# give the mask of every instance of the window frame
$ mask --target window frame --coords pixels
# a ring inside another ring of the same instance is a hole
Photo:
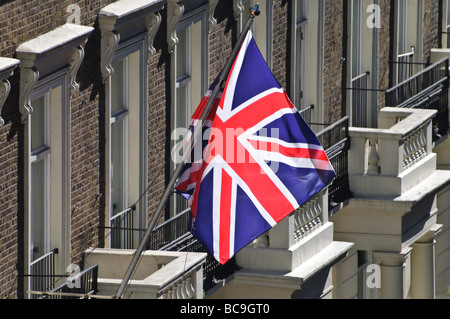
[[[43,255],[58,247],[58,252],[55,256],[55,270],[58,274],[65,273],[66,267],[70,264],[71,254],[71,216],[70,212],[71,198],[70,182],[71,176],[71,156],[70,95],[70,68],[65,68],[49,74],[38,81],[30,95],[30,100],[34,101],[43,96],[46,110],[45,139],[48,144],[35,150],[31,150],[31,125],[33,112],[26,117],[24,134],[25,138],[25,202],[27,238],[26,242],[27,248],[27,272],[33,260],[32,225],[33,220],[32,211],[32,164],[45,159],[45,183],[47,187],[44,194],[47,207],[45,214],[48,219],[45,223],[46,230],[45,239],[45,250]],[[52,105],[51,92],[56,90],[60,87],[59,101]]]
[[[186,97],[188,102],[186,106],[189,112],[185,112],[186,128],[189,127],[192,114],[195,110],[200,102],[208,87],[209,73],[209,30],[208,9],[208,5],[203,5],[182,15],[176,29],[178,35],[181,30],[187,30],[186,44],[185,48],[189,53],[185,55],[186,61],[186,72],[192,72],[178,76],[177,63],[178,44],[176,44],[171,55],[171,91],[172,95],[170,115],[170,127],[172,133],[177,127],[177,114],[179,107],[177,98],[178,94],[177,90],[182,87],[187,87]],[[195,48],[191,37],[196,35],[192,33],[191,27],[200,22],[201,31],[198,39],[195,39],[196,42],[201,41],[200,50],[199,63],[201,64],[200,79],[200,83],[197,88],[193,87],[196,83],[192,73],[193,70],[191,58],[195,56]],[[181,198],[177,195],[173,195],[170,200],[169,218],[183,211],[188,208],[186,200]],[[176,168],[176,164],[170,159],[169,168],[171,174]],[[171,152],[178,141],[170,139],[170,148]]]
[[[126,88],[126,92],[123,98],[126,106],[119,111],[111,113],[111,80],[114,74],[110,75],[106,80],[105,87],[106,104],[105,109],[105,152],[106,188],[105,223],[107,227],[111,226],[110,221],[113,210],[112,192],[111,164],[112,158],[112,126],[120,121],[126,121],[123,129],[125,142],[123,146],[125,171],[123,196],[125,210],[134,206],[136,210],[133,214],[133,228],[144,229],[147,225],[147,195],[146,190],[148,186],[148,153],[148,105],[148,39],[145,34],[140,34],[119,44],[111,59],[111,66],[122,60],[128,60],[130,56],[136,54],[138,67],[127,61],[123,66],[125,71],[122,83]],[[142,235],[140,231],[139,234],[133,236],[133,246],[137,246]],[[129,143],[131,139],[138,139],[139,143]],[[138,83],[138,93],[134,92],[136,83]],[[110,239],[106,245],[111,246]],[[128,75],[137,74],[132,78]],[[130,125],[136,122],[140,125]]]
[[[409,55],[413,55],[408,59],[415,64],[404,64],[412,70],[409,72],[411,76],[418,72],[422,69],[421,63],[423,59],[423,34],[424,0],[411,1],[403,0],[395,0],[394,17],[394,44],[392,61],[394,61],[392,69],[392,85],[394,86],[406,79],[399,78],[400,68],[399,60],[400,56]],[[399,49],[399,39],[401,30],[405,30],[402,36],[404,39],[403,47]],[[400,28],[399,22],[401,13],[403,16],[404,24],[404,28]],[[404,1],[405,9],[406,12],[400,12],[400,1]]]
[[[324,42],[324,0],[314,1],[304,0],[303,17],[297,18],[297,5],[303,1],[296,0],[292,2],[290,30],[292,30],[290,39],[291,43],[290,56],[291,72],[289,78],[289,96],[298,109],[300,104],[303,110],[309,110],[304,115],[307,117],[304,119],[311,123],[323,123],[323,92]],[[298,39],[299,36],[297,31],[303,28],[303,40],[301,44],[303,64],[299,66],[297,61]],[[303,94],[301,103],[299,104],[296,98],[296,91],[300,85],[303,89]],[[322,125],[309,124],[313,131],[317,132],[323,129]],[[308,80],[302,81],[299,85],[297,77],[302,75],[305,79],[308,74]]]

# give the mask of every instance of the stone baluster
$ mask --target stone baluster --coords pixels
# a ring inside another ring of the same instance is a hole
[[[369,149],[368,164],[368,168],[367,173],[370,175],[375,175],[379,174],[379,162],[380,158],[378,152],[378,150],[377,139],[373,138],[369,139]]]

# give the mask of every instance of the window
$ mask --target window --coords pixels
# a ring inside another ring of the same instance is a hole
[[[351,126],[356,127],[377,127],[378,97],[377,99],[378,71],[378,28],[367,26],[367,20],[373,12],[367,11],[369,5],[373,4],[374,0],[348,0],[348,27],[347,31],[348,35],[347,56],[347,88],[346,92],[347,100],[347,114],[349,115]]]
[[[112,64],[114,71],[108,80],[107,87],[108,96],[107,101],[107,116],[109,127],[107,132],[108,148],[107,164],[109,192],[107,201],[109,206],[109,225],[113,227],[110,234],[110,248],[133,248],[138,244],[139,235],[131,230],[126,230],[122,228],[146,228],[146,214],[145,191],[147,187],[146,172],[147,112],[144,102],[145,89],[143,82],[146,77],[144,63],[145,59],[144,41],[138,41],[133,45],[123,47],[117,51]]]
[[[300,110],[304,110],[306,106],[304,102],[306,93],[305,91],[304,84],[306,76],[304,70],[305,70],[306,56],[306,42],[305,44],[307,23],[306,14],[306,0],[300,0],[295,2],[294,1],[296,15],[295,18],[295,52],[294,56],[296,60],[295,61],[294,89],[295,94],[292,94],[291,97],[295,106]],[[309,117],[304,119],[310,122],[311,120]]]
[[[197,107],[206,91],[208,83],[208,50],[207,52],[208,38],[207,8],[203,6],[184,14],[181,18],[176,30],[178,41],[172,54],[172,85],[173,95],[171,114],[171,131],[177,128],[188,128],[194,111]],[[188,208],[188,203],[184,198],[178,195],[172,195],[170,202],[170,210],[172,215],[178,214]],[[180,140],[171,140],[171,147],[173,153],[174,147]],[[174,171],[177,163],[171,161],[170,166],[171,171]]]
[[[111,169],[111,217],[123,211],[127,208],[128,204],[127,192],[128,168],[128,151],[126,148],[128,140],[127,134],[128,130],[128,91],[126,86],[127,80],[126,76],[128,72],[128,57],[113,64],[114,72],[111,77],[111,116],[110,120],[111,128],[111,136],[110,140],[111,154],[111,161],[110,165]]]
[[[156,52],[153,41],[161,22],[160,12],[167,2],[162,0],[146,1],[137,1],[119,0],[104,7],[99,11],[98,22],[101,34],[100,59],[100,67],[105,88],[105,175],[105,226],[109,227],[105,232],[104,236],[109,239],[109,247],[126,249],[136,247],[142,234],[131,229],[145,229],[147,225],[147,191],[150,187],[148,177],[148,58]]]
[[[352,78],[357,77],[361,72],[361,31],[362,27],[361,20],[362,13],[361,2],[360,0],[351,1],[351,15],[352,19],[351,26],[351,74]]]
[[[291,58],[290,65],[289,85],[287,89],[290,98],[296,107],[300,110],[301,114],[308,123],[322,123],[323,112],[322,108],[323,64],[323,18],[324,10],[322,1],[304,0],[296,0],[292,2],[291,13],[292,15],[290,29],[291,38],[290,53]],[[310,124],[312,129],[317,132],[324,128],[319,125],[314,125]]]
[[[53,275],[66,273],[66,268],[71,262],[71,249],[70,174],[71,160],[70,89],[77,90],[79,86],[75,81],[78,70],[84,55],[84,46],[93,28],[71,24],[66,24],[20,45],[15,52],[19,60],[20,78],[19,108],[24,126],[24,177],[25,219],[25,263],[27,267],[25,271],[35,277],[25,277],[24,285],[25,289],[46,290],[54,288],[54,282],[44,286],[36,283],[35,278],[55,279]],[[54,260],[54,267],[41,267],[41,261]]]
[[[372,94],[369,92],[370,76],[370,71],[362,69],[366,66],[370,66],[371,61],[363,61],[363,45],[371,45],[367,40],[371,40],[371,34],[367,34],[368,28],[365,27],[365,21],[363,21],[363,4],[362,0],[357,0],[353,1],[349,1],[350,5],[350,15],[351,19],[350,32],[350,62],[349,66],[350,82],[350,87],[349,94],[351,125],[355,127],[369,127],[369,108],[370,110],[369,97]]]
[[[26,183],[28,226],[28,248],[29,272],[34,275],[47,275],[64,274],[70,259],[70,154],[69,95],[69,75],[67,70],[62,70],[39,82],[31,95],[31,104],[33,111],[28,117],[25,128],[26,147],[25,152],[25,166],[27,174]],[[55,267],[51,274],[39,268],[38,264],[42,258],[50,258],[52,254],[55,261]],[[34,277],[30,277],[29,288],[38,290],[46,288]],[[54,280],[57,285],[58,280]]]
[[[395,85],[405,80],[413,75],[420,70],[420,66],[413,63],[422,62],[423,50],[423,17],[424,7],[423,0],[412,1],[402,0],[396,0],[396,14],[395,41],[396,45],[395,49],[393,73],[393,84]]]
[[[48,127],[49,125],[49,112],[51,100],[50,92],[32,101],[33,113],[30,117],[31,127],[31,156],[30,160],[31,168],[31,187],[30,228],[30,239],[31,261],[33,261],[50,251],[49,235],[51,234],[49,230],[50,216],[50,202],[49,198],[50,194],[49,184],[50,176],[50,139]]]
[[[202,21],[200,20],[185,28],[178,30],[177,34],[179,41],[175,49],[176,69],[176,106],[174,110],[174,119],[175,127],[188,127],[192,115],[199,103],[204,93],[202,82],[203,82],[201,69],[204,69],[201,48],[203,44],[201,36],[202,32]]]

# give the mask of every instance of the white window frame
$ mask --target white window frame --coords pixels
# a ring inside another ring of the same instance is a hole
[[[348,34],[347,65],[346,100],[346,113],[350,118],[350,125],[362,127],[377,127],[378,99],[377,87],[378,83],[378,61],[377,56],[379,41],[379,33],[377,28],[371,28],[367,26],[367,20],[372,13],[366,9],[370,6],[378,3],[377,0],[348,0],[348,14],[349,20],[347,32]],[[355,22],[355,10],[358,10],[357,21]],[[356,37],[354,30],[356,27],[358,30]],[[354,104],[354,99],[358,99],[358,103]],[[355,27],[354,22],[359,25]],[[354,4],[359,2],[359,6]],[[357,107],[362,104],[362,108]],[[354,54],[357,54],[356,59]]]
[[[307,55],[307,35],[308,25],[307,14],[308,6],[306,0],[293,1],[293,25],[292,27],[294,31],[292,37],[293,37],[292,60],[294,73],[291,77],[291,91],[292,93],[290,97],[292,101],[299,111],[308,106],[305,105],[306,93],[305,86],[306,72],[305,74]],[[302,17],[298,15],[300,5],[303,13]]]
[[[411,67],[413,75],[422,69],[421,65],[417,63],[423,62],[423,34],[424,0],[411,1],[405,0],[395,0],[395,6],[394,41],[397,45],[394,46],[394,55],[393,60],[397,63],[401,59],[409,59],[410,62],[416,63],[415,65],[411,65],[405,64],[405,67]],[[395,63],[392,70],[393,70],[393,84],[396,85],[404,78],[399,79],[399,72],[400,64]],[[406,12],[400,12],[400,2],[404,1],[404,5]],[[400,18],[400,14],[405,22],[402,28],[399,24]],[[399,39],[401,30],[403,30],[402,38],[404,39],[404,43],[400,43]],[[405,57],[405,55],[409,55],[410,57]]]
[[[51,232],[51,207],[50,203],[51,197],[50,185],[51,181],[51,166],[50,115],[50,102],[51,104],[50,90],[31,102],[33,107],[33,102],[40,98],[43,98],[43,105],[44,119],[43,128],[44,145],[36,149],[33,149],[30,143],[30,157],[29,161],[30,165],[30,182],[28,186],[31,194],[30,202],[29,217],[30,224],[29,233],[29,244],[30,262],[34,261],[33,254],[34,254],[35,244],[33,241],[34,237],[34,222],[35,224],[34,216],[35,214],[33,210],[34,206],[33,201],[34,194],[33,187],[33,164],[40,162],[43,162],[44,178],[43,182],[44,206],[43,219],[44,217],[44,236],[44,250],[41,255],[48,253],[52,249],[50,244]],[[33,120],[33,113],[30,116],[31,127]],[[33,136],[30,136],[32,141]]]
[[[110,154],[111,197],[110,208],[110,217],[128,208],[128,188],[129,170],[128,151],[126,148],[129,142],[129,138],[128,134],[129,128],[129,89],[127,85],[129,81],[128,74],[129,74],[128,55],[122,59],[113,63],[113,68],[117,69],[117,63],[121,62],[123,78],[121,80],[121,86],[123,89],[123,96],[122,107],[118,110],[113,112],[111,109],[112,105],[109,102],[110,112],[110,129],[111,133],[110,140],[110,145],[111,149]],[[121,164],[122,162],[122,181],[123,185],[121,197],[122,197],[121,201],[124,207],[116,208],[114,207],[113,198],[114,187],[113,186],[113,150],[113,143],[112,139],[114,126],[119,124],[122,121],[122,129],[121,136],[123,140],[120,146],[122,155]],[[112,80],[118,72],[118,69],[110,77],[109,85],[111,85]]]
[[[30,262],[32,257],[30,253],[31,201],[31,162],[38,159],[31,156],[31,118],[33,110],[31,101],[51,91],[52,100],[49,112],[50,123],[47,134],[51,135],[50,146],[49,182],[50,228],[49,248],[58,248],[58,253],[55,257],[55,274],[66,274],[66,268],[71,262],[71,136],[71,90],[77,91],[80,87],[76,81],[76,76],[84,56],[84,46],[94,27],[83,26],[67,23],[55,29],[19,45],[16,49],[16,55],[20,62],[19,66],[20,72],[19,110],[21,114],[21,119],[24,124],[24,201],[25,257],[26,271],[30,272]],[[28,282],[24,281],[25,291],[28,287]]]
[[[178,34],[183,30],[187,30],[186,35],[186,74],[177,77],[177,55],[178,45],[175,45],[174,50],[171,55],[171,84],[172,88],[171,119],[171,131],[176,129],[178,105],[177,96],[177,90],[182,87],[187,87],[186,99],[187,101],[186,107],[191,112],[185,112],[186,116],[185,120],[185,128],[189,127],[191,117],[201,100],[207,89],[208,84],[209,66],[208,46],[209,42],[208,6],[202,6],[183,15],[176,29]],[[179,213],[188,207],[186,200],[177,195],[173,195],[170,200],[170,215],[172,216]],[[200,71],[196,69],[195,72],[193,67],[190,63],[193,56],[199,57]],[[200,34],[192,32],[191,27],[199,22],[201,30]],[[170,171],[173,172],[177,166],[171,159],[170,164]],[[173,147],[178,141],[171,140],[171,152]],[[196,43],[201,42],[200,46],[193,44],[194,40]]]
[[[30,96],[31,102],[43,96],[46,110],[45,139],[47,146],[31,152],[31,123],[33,114],[28,115],[25,124],[25,176],[27,224],[28,267],[33,260],[32,243],[32,176],[31,165],[41,160],[45,161],[45,179],[46,188],[45,192],[46,218],[45,254],[56,248],[58,249],[58,253],[55,257],[55,273],[64,274],[71,257],[71,236],[70,232],[71,226],[70,201],[70,137],[71,133],[70,124],[70,74],[68,69],[64,69],[40,79]],[[60,87],[60,92],[54,97],[61,100],[55,104],[51,102],[51,92],[56,92]]]
[[[148,44],[146,35],[142,34],[132,38],[120,44],[113,56],[111,62],[112,66],[123,59],[124,77],[122,82],[125,86],[124,101],[124,108],[120,111],[111,114],[111,79],[112,75],[108,77],[105,85],[106,97],[105,118],[106,156],[105,160],[106,172],[106,226],[109,228],[113,210],[111,189],[112,183],[111,173],[112,169],[112,144],[112,126],[119,121],[124,121],[124,152],[123,156],[124,186],[123,191],[124,209],[135,207],[133,218],[134,228],[146,229],[147,225],[147,192],[148,182],[147,177],[148,157],[147,153],[148,147],[148,118],[147,101],[148,91],[147,76]],[[134,246],[138,245],[142,232],[134,232]],[[111,246],[111,241],[107,241],[107,246]],[[128,61],[133,57],[133,62]]]
[[[323,41],[324,19],[324,0],[296,0],[292,2],[291,35],[291,72],[290,76],[289,95],[294,104],[297,108],[302,109],[311,107],[311,116],[310,121],[313,123],[323,123]],[[303,17],[297,17],[298,12],[297,8],[303,1]],[[322,130],[324,126],[318,125],[310,125],[315,132]],[[303,91],[301,101],[299,101],[299,88]],[[298,76],[305,80],[299,83]],[[298,50],[302,51],[298,55]],[[301,59],[297,58],[300,54]],[[301,37],[303,40],[299,43]]]

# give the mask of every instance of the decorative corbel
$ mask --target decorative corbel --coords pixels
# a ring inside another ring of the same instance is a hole
[[[184,12],[184,4],[180,3],[175,0],[169,0],[167,4],[167,34],[168,50],[170,54],[173,52],[175,45],[179,42],[176,32],[176,28],[178,24],[180,19]]]
[[[103,83],[106,83],[109,77],[114,71],[111,65],[113,55],[117,48],[118,44],[120,40],[120,35],[115,31],[108,31],[103,33],[102,32],[101,41],[101,70]]]
[[[7,78],[13,75],[15,69],[20,61],[16,59],[10,58],[0,58],[0,127],[3,127],[5,123],[1,115],[2,110],[11,89],[11,85]]]
[[[160,14],[158,13],[153,13],[145,18],[145,24],[147,29],[148,41],[148,48],[149,56],[153,56],[156,52],[156,50],[153,45],[154,39],[161,22],[162,19]]]
[[[80,46],[73,48],[69,51],[69,55],[68,57],[70,68],[70,82],[72,89],[75,93],[79,91],[79,85],[76,81],[76,77],[79,69],[83,60],[85,54],[84,49],[81,45]]]
[[[39,77],[39,73],[37,69],[33,67],[21,67],[20,72],[20,89],[19,106],[19,110],[22,115],[22,122],[24,123],[27,119],[28,115],[32,113],[33,109],[31,103],[30,97],[34,87],[37,82]]]
[[[5,123],[2,117],[1,116],[1,112],[4,104],[9,94],[11,87],[11,86],[8,80],[4,79],[5,80],[0,81],[0,127],[3,127]]]
[[[214,13],[219,0],[209,0],[209,20],[210,26],[214,26],[217,25],[217,21],[214,17]]]
[[[244,8],[243,3],[242,5],[242,0],[233,0],[233,4],[234,16],[235,20],[238,21],[242,12],[243,12]]]

